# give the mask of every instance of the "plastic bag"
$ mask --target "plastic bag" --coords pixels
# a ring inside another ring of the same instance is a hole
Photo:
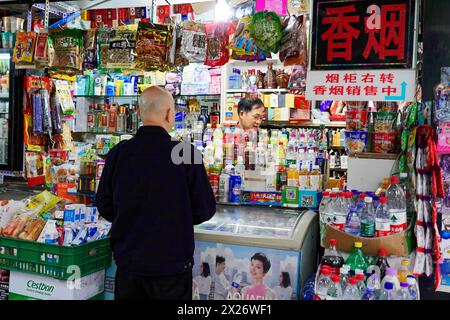
[[[97,67],[97,51],[96,53],[97,47],[97,30],[95,29],[85,30],[83,41],[83,54],[84,58],[83,63],[83,69],[93,69]]]
[[[181,31],[181,54],[190,62],[204,62],[206,57],[206,37],[205,28],[204,24],[188,21],[183,23]]]
[[[306,64],[307,55],[307,48],[306,25],[306,20],[305,16],[288,16],[283,19],[283,28],[282,35],[283,35],[280,46],[280,54],[279,52],[280,61],[284,62],[285,66]]]
[[[138,26],[136,42],[136,67],[140,69],[160,69],[166,67],[168,55],[171,43],[173,30],[171,26],[140,22]]]
[[[276,13],[264,11],[265,12],[258,12],[253,16],[252,21],[250,25],[250,33],[254,40],[256,45],[262,50],[277,53],[279,49],[280,43],[282,36],[281,30],[282,28],[281,19]]]
[[[208,24],[205,26],[206,34],[206,56],[205,65],[214,67],[221,66],[227,63],[229,59],[229,48],[228,50],[230,32],[232,31],[232,25],[228,22],[221,22],[213,24]]]
[[[73,69],[80,70],[82,69],[83,55],[83,30],[77,29],[50,29],[49,34],[50,44],[53,51],[52,55],[50,58],[50,67],[61,69]]]
[[[37,64],[37,66],[44,66],[48,65],[49,61],[48,52],[48,33],[46,30],[42,30],[37,34],[36,43],[34,57],[34,59]]]
[[[36,32],[18,32],[16,35],[16,40],[13,52],[13,56],[12,58],[13,62],[18,63],[31,64],[33,61],[33,56],[35,47],[36,37]]]
[[[113,28],[110,35],[109,41],[108,60],[107,64],[107,68],[122,68],[131,69],[135,68],[135,52],[137,32],[138,27],[137,23],[132,25],[124,25]]]

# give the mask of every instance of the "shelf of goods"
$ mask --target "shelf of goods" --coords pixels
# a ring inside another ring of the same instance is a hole
[[[344,128],[346,127],[345,122],[332,122],[327,124],[310,122],[309,121],[301,122],[279,121],[266,121],[261,124],[261,126],[274,127],[289,127],[310,128],[322,128],[320,127],[328,128]]]

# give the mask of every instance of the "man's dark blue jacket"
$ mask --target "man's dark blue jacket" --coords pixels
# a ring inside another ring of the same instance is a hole
[[[173,141],[170,136],[161,126],[142,126],[134,138],[120,143],[108,153],[96,197],[96,204],[101,216],[112,223],[111,236],[111,245],[116,263],[121,272],[144,276],[154,276],[173,275],[186,272],[193,266],[194,238],[193,225],[209,220],[215,213],[216,207],[215,199],[203,163],[195,164],[193,152],[199,152],[189,144],[185,150],[192,153],[191,163],[175,164],[172,158],[172,149],[181,142]]]

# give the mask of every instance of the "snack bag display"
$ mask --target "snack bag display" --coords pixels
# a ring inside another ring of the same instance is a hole
[[[26,151],[25,154],[25,167],[26,177],[28,185],[32,186],[41,185],[45,183],[44,168],[43,160],[41,152],[34,152]]]
[[[132,25],[124,25],[113,28],[110,35],[109,40],[108,60],[107,64],[107,68],[119,68],[132,69],[136,67],[135,58],[135,54],[136,40],[138,25],[134,24]]]
[[[77,29],[49,29],[49,35],[52,51],[50,59],[50,67],[61,69],[70,69],[81,70],[83,61],[83,30]]]
[[[227,63],[229,59],[229,49],[227,48],[229,44],[229,40],[232,24],[228,22],[221,22],[213,24],[208,24],[205,26],[206,34],[206,56],[205,65],[214,67],[221,66]]]
[[[188,21],[183,23],[181,31],[181,54],[190,62],[204,62],[206,55],[206,40],[205,25],[200,23],[196,23],[192,21]]]
[[[108,58],[109,44],[109,40],[111,32],[111,29],[98,29],[97,34],[97,45],[98,47],[97,52],[98,66],[101,68],[105,68],[107,65]]]
[[[373,114],[374,116],[374,132],[379,133],[395,133],[396,131],[396,122],[398,114],[395,112],[377,112]]]
[[[254,40],[257,46],[264,51],[272,52],[277,53],[279,49],[281,38],[282,40],[282,31],[281,33],[282,26],[280,17],[276,13],[272,12],[262,11],[264,12],[258,12],[253,15],[251,24],[250,25],[250,33]]]
[[[395,153],[397,150],[397,142],[398,134],[396,133],[376,132],[374,133],[373,134],[373,147],[372,145],[373,152],[378,153]]]
[[[366,146],[368,138],[368,134],[367,132],[355,131],[351,132],[347,131],[345,132],[346,152],[349,153],[358,153],[363,152]]]
[[[34,57],[34,59],[38,66],[43,66],[47,65],[49,61],[48,52],[48,31],[46,30],[39,30],[41,31],[37,34],[36,43]]]
[[[18,63],[31,64],[33,61],[34,49],[35,51],[36,33],[34,32],[18,32],[16,35],[16,40],[13,52],[13,56],[12,58],[13,62]]]
[[[297,65],[305,64],[307,59],[307,47],[306,24],[306,20],[305,16],[288,16],[283,19],[283,26],[282,35],[283,35],[280,46],[280,54],[279,52],[280,61],[284,62],[284,66]]]
[[[138,26],[136,42],[136,67],[140,69],[155,69],[164,68],[167,63],[168,54],[172,38],[172,27],[169,25],[163,25],[140,22]]]
[[[89,29],[91,30],[86,30],[84,34],[83,45],[83,58],[84,56],[83,65],[83,69],[93,69],[97,67],[97,30],[95,29]]]

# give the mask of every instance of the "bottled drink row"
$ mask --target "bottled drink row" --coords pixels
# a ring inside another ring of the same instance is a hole
[[[387,251],[381,248],[378,253],[378,257],[373,261],[362,252],[362,242],[355,242],[354,246],[354,250],[344,263],[343,257],[336,249],[337,240],[331,238],[330,246],[326,251],[321,261],[320,274],[317,281],[316,288],[316,293],[319,298],[329,300],[418,300],[418,287],[416,281],[409,268],[409,259],[403,259],[398,270],[390,266],[387,257]]]
[[[337,189],[332,192],[325,191],[321,202],[319,206],[319,212],[322,223],[325,223],[335,228],[355,236],[368,237],[380,237],[403,231],[407,229],[406,199],[405,192],[400,183],[398,176],[392,176],[390,185],[381,197],[371,193],[362,193],[355,190],[339,193]]]
[[[97,133],[130,133],[135,134],[140,125],[140,120],[137,111],[137,105],[131,104],[125,104],[119,105],[114,103],[110,104],[105,100],[105,103],[99,104],[93,104],[89,106],[89,110],[87,114],[87,128],[88,132]]]

